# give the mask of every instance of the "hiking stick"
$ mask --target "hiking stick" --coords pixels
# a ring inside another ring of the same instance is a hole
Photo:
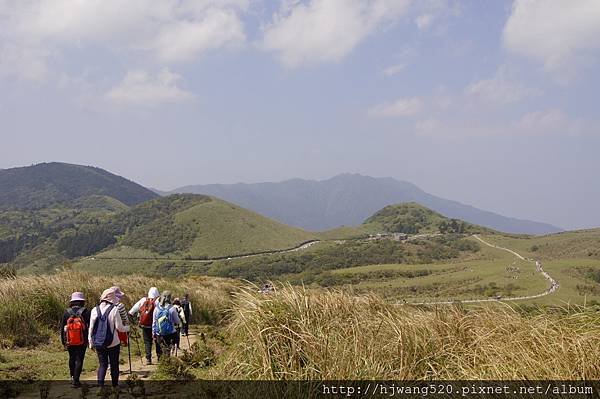
[[[144,364],[142,353],[140,347],[139,341],[138,340],[137,333],[133,335],[134,339],[134,340],[136,343],[136,344],[140,358],[140,361],[143,366]],[[134,329],[134,331],[138,331],[136,330]]]
[[[191,350],[191,346],[189,338],[189,333],[190,332],[186,333],[186,336],[188,344],[188,350]]]
[[[131,376],[132,372],[131,353],[130,339],[129,338],[130,334],[128,331],[127,336],[127,343],[128,351],[129,369],[129,373]]]

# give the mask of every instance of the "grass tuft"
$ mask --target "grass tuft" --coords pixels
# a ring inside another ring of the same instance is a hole
[[[221,368],[229,378],[274,379],[432,379],[600,379],[600,348],[596,343],[600,333],[600,316],[581,309],[571,309],[567,315],[541,313],[536,316],[524,315],[507,306],[464,309],[459,306],[427,309],[391,305],[376,296],[354,297],[341,292],[307,290],[287,285],[268,295],[257,294],[255,290],[245,290],[236,297],[230,329],[235,344]]]

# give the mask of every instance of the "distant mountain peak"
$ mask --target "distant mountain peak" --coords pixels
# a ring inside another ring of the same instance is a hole
[[[390,177],[377,178],[356,173],[343,173],[324,180],[289,179],[278,183],[266,183],[227,185],[229,184],[188,186],[171,191],[213,195],[272,218],[284,223],[311,230],[324,230],[344,226],[357,226],[374,213],[386,206],[406,202],[416,202],[450,218],[460,219],[470,223],[510,233],[543,234],[557,232],[563,230],[548,224],[508,217],[429,194],[412,183]]]

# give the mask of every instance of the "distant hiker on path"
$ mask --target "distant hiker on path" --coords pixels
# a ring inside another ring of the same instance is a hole
[[[176,309],[179,317],[180,319],[180,324],[176,325],[176,334],[177,332],[176,338],[175,345],[179,350],[180,348],[180,344],[181,332],[182,326],[186,324],[185,312],[184,311],[179,298],[175,298],[173,301],[173,305]]]
[[[159,297],[160,296],[159,291],[156,287],[151,287],[148,292],[148,296],[142,298],[130,309],[129,314],[135,317],[139,315],[139,325],[142,331],[145,349],[147,364],[152,364],[152,352],[153,336],[152,327],[154,310]],[[156,353],[159,360],[162,353],[160,343],[156,342]]]
[[[164,345],[164,353],[170,355],[176,341],[177,332],[175,326],[181,323],[177,310],[172,304],[172,296],[170,291],[164,291],[159,301],[154,310],[152,329],[157,341],[161,346]]]
[[[88,330],[90,323],[90,311],[85,306],[85,300],[83,292],[74,292],[71,296],[69,307],[64,312],[61,323],[61,341],[63,345],[69,353],[69,367],[71,379],[71,385],[76,388],[81,386],[80,379],[86,351],[88,343]]]
[[[110,370],[112,386],[114,387],[118,386],[119,376],[120,339],[117,332],[128,332],[129,326],[124,325],[117,307],[118,301],[117,297],[123,294],[115,287],[111,287],[103,292],[100,298],[100,304],[91,311],[90,326],[88,339],[90,348],[96,351],[98,356],[99,366],[97,373],[98,385],[103,387],[107,370],[110,363]]]
[[[189,334],[189,323],[191,322],[192,310],[192,305],[189,299],[189,294],[185,293],[183,298],[181,302],[181,305],[184,311],[184,315],[185,319],[183,322],[182,329],[182,335],[186,336],[187,335]]]

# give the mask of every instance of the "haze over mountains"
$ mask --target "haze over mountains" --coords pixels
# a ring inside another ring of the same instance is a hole
[[[345,226],[359,225],[367,218],[385,206],[405,202],[416,202],[449,217],[510,233],[545,234],[559,232],[561,228],[544,223],[507,217],[429,194],[411,183],[390,178],[375,178],[358,174],[343,174],[321,181],[293,179],[275,183],[233,184],[219,184],[184,186],[169,193],[190,193],[211,195],[239,205],[287,224],[315,231]]]
[[[327,180],[319,181],[292,179],[277,183],[235,184],[221,184],[190,186],[180,188],[168,193],[153,191],[127,179],[95,167],[52,162],[32,166],[0,170],[0,210],[40,209],[58,204],[73,208],[102,208],[113,210],[135,205],[156,198],[161,194],[186,193],[210,195],[233,203],[286,224],[314,231],[326,230],[344,226],[357,226],[385,206],[408,202],[416,202],[448,217],[462,220],[501,231],[512,233],[543,234],[557,232],[560,228],[548,224],[507,217],[432,195],[411,183],[390,178],[376,178],[355,174],[342,174]]]

